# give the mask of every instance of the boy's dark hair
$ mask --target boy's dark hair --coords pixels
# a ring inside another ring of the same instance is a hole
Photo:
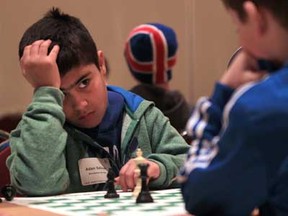
[[[35,23],[27,29],[23,35],[19,45],[19,57],[22,57],[25,46],[32,44],[34,41],[42,39],[51,39],[52,42],[49,48],[49,53],[53,47],[57,43],[60,47],[60,51],[57,58],[57,63],[59,70],[61,76],[63,76],[70,70],[75,67],[88,64],[95,64],[99,70],[99,64],[96,45],[92,37],[87,29],[78,18],[63,13],[57,8],[53,8],[46,13],[44,17]]]
[[[279,22],[284,28],[288,29],[288,1],[286,0],[222,0],[225,6],[226,7],[234,10],[238,12],[239,18],[243,21],[245,21],[246,17],[246,13],[243,9],[243,3],[247,1],[251,1],[252,2],[258,7],[260,7],[265,8],[271,12],[271,13]]]

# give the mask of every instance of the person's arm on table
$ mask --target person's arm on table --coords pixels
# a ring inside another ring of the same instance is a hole
[[[145,122],[145,124],[140,124],[138,141],[139,139],[140,147],[144,154],[147,152],[151,152],[146,156],[146,160],[149,165],[148,170],[148,176],[150,180],[149,185],[150,189],[163,189],[180,185],[175,181],[180,168],[183,164],[189,147],[185,141],[177,131],[176,129],[172,127],[167,117],[164,116],[160,110],[154,107],[150,107],[146,112],[141,121]],[[120,179],[116,177],[116,182],[125,190],[134,188],[136,181],[136,176],[133,174],[136,167],[135,163],[132,159],[124,165],[120,171]],[[149,137],[145,136],[141,136],[141,130],[146,131],[149,135]]]
[[[62,105],[64,96],[60,89],[60,77],[56,61],[59,50],[59,46],[55,45],[49,54],[47,49],[52,42],[49,40],[39,40],[26,47],[20,62],[23,75],[34,89],[33,101],[28,108],[17,128],[11,134],[10,142],[11,148],[11,156],[7,159],[7,164],[10,170],[12,185],[16,187],[20,194],[34,196],[54,194],[58,194],[64,192],[69,183],[69,177],[66,169],[65,152],[66,141],[67,135],[63,127],[65,116],[62,109]]]

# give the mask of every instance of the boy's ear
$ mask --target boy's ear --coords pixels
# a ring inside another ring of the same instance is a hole
[[[100,49],[97,54],[98,54],[98,58],[100,70],[100,72],[102,75],[106,80],[107,81],[106,71],[105,58],[103,53]]]
[[[261,35],[265,33],[267,29],[267,23],[266,16],[264,10],[264,9],[258,7],[251,1],[245,1],[243,4],[243,8],[247,15],[247,17],[246,22],[250,22],[250,23],[255,31],[256,34],[260,34]]]

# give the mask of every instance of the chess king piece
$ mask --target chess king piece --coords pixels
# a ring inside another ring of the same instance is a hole
[[[118,195],[115,189],[115,183],[114,185],[115,179],[114,181],[115,175],[111,167],[108,171],[107,176],[107,183],[106,181],[107,192],[104,196],[104,198],[111,198],[109,199],[115,198],[119,198],[119,193]]]
[[[7,201],[12,201],[16,194],[16,190],[13,186],[9,185],[4,186],[1,190],[1,192],[4,197]]]
[[[149,191],[148,185],[147,182],[147,169],[149,166],[149,164],[148,164],[143,163],[138,165],[140,169],[141,173],[141,190],[136,200],[136,203],[149,203],[154,202],[154,201]]]
[[[134,197],[138,197],[139,194],[141,190],[141,184],[140,169],[138,165],[144,162],[145,158],[142,156],[143,154],[142,150],[139,148],[137,148],[136,153],[136,158],[134,158],[134,161],[136,165],[136,167],[135,171],[134,171],[137,177],[136,185],[133,191],[133,195]]]

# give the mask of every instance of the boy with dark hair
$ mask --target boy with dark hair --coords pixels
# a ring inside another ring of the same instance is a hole
[[[288,0],[223,0],[224,3],[236,26],[242,49],[233,59],[230,66],[216,85],[211,98],[201,98],[196,105],[193,113],[187,125],[188,132],[193,136],[194,140],[188,153],[187,160],[181,171],[179,178],[182,182],[182,191],[187,210],[191,213],[197,215],[249,215],[255,207],[259,208],[261,215],[288,215],[288,89],[288,68],[287,64],[288,56]],[[275,65],[271,69],[263,70],[265,60]]]
[[[132,158],[137,148],[141,148],[149,166],[148,172],[150,188],[159,189],[177,186],[174,181],[188,147],[184,140],[170,124],[168,119],[150,102],[144,100],[138,96],[118,87],[106,85],[106,73],[104,53],[98,50],[90,34],[78,18],[62,13],[58,8],[53,8],[44,17],[27,29],[21,40],[19,48],[20,63],[23,75],[34,88],[33,100],[16,129],[11,133],[10,142],[12,152],[7,161],[11,176],[11,181],[20,194],[35,196],[87,191],[104,190],[108,169],[112,168],[117,177],[115,181],[126,191],[135,187],[137,177],[134,172],[136,166]]]

